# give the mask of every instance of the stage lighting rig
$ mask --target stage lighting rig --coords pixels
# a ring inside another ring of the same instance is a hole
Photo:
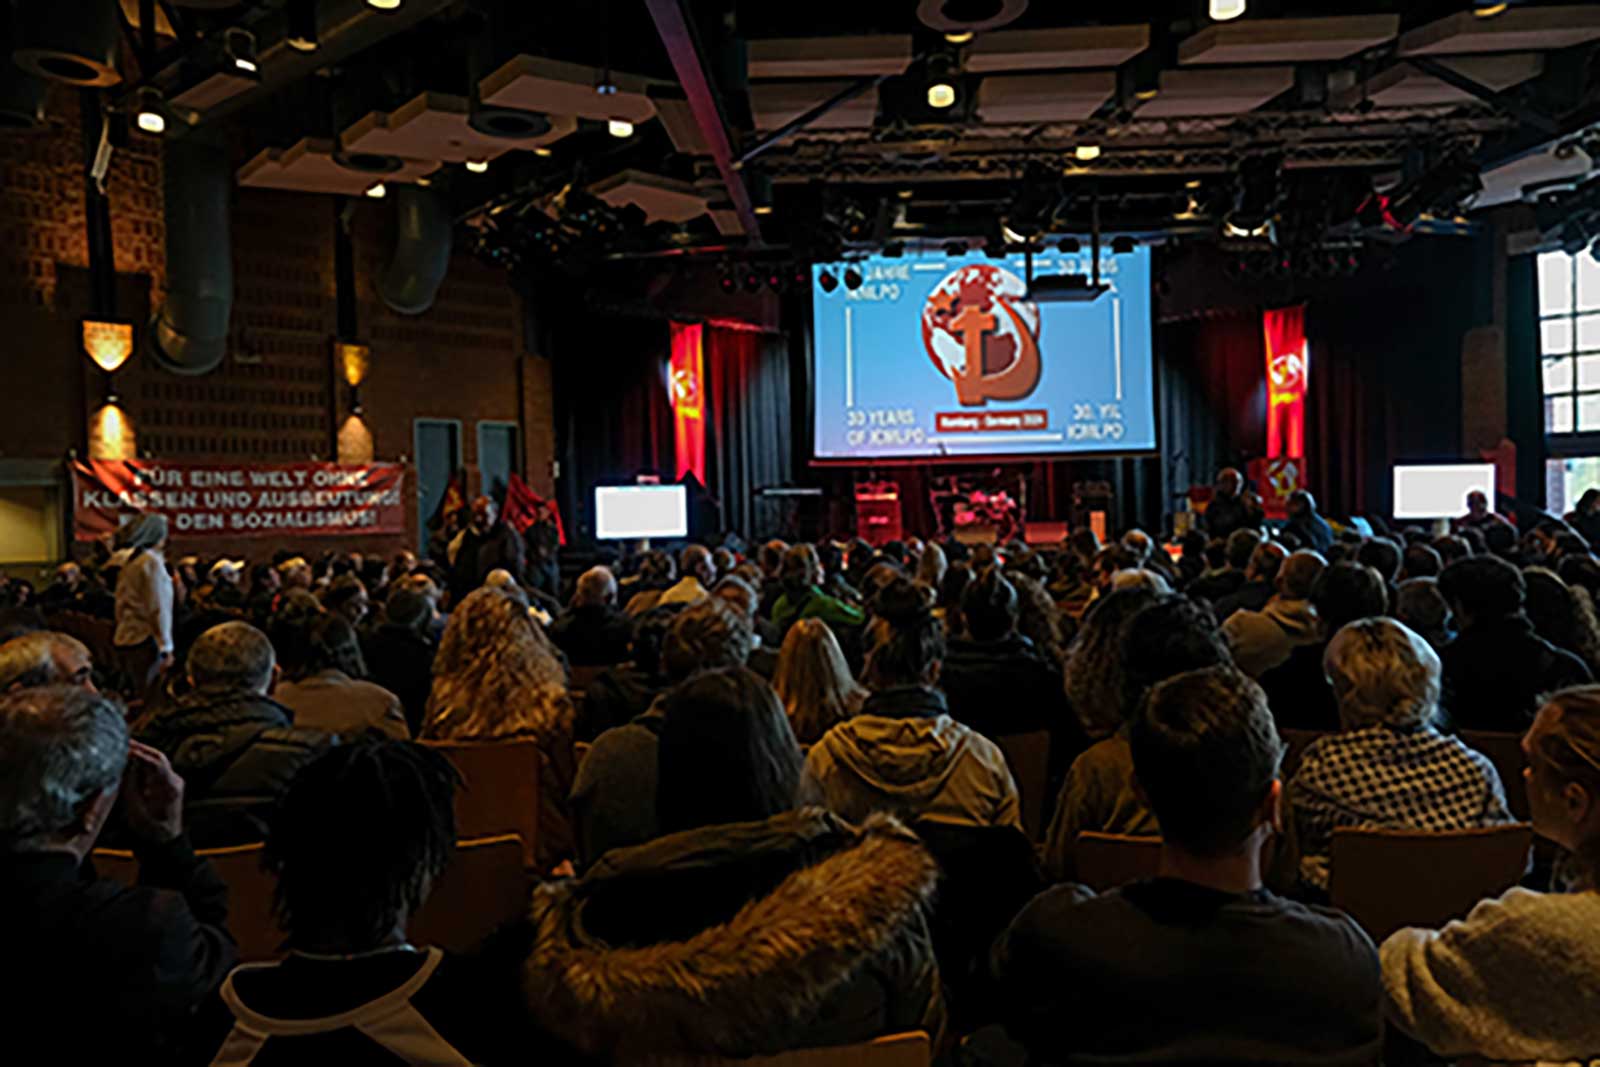
[[[1241,162],[1236,180],[1233,206],[1223,219],[1223,237],[1236,240],[1272,240],[1273,225],[1283,198],[1281,175],[1283,163],[1282,155],[1273,154],[1247,158]]]

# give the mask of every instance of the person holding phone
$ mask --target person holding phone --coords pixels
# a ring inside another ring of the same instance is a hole
[[[190,846],[182,822],[184,784],[160,751],[130,739],[121,702],[82,686],[52,686],[20,690],[0,698],[0,933],[14,980],[6,1002],[13,1039],[37,1048],[47,1041],[66,1062],[158,1062],[173,1054],[174,1036],[200,1002],[218,988],[236,959],[235,944],[226,930],[227,888]],[[140,872],[136,886],[98,878],[88,857],[119,800]]]

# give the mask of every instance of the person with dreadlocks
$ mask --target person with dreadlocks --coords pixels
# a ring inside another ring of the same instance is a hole
[[[222,985],[221,998],[234,1023],[211,1062],[218,1067],[296,1063],[383,1064],[456,1064],[505,1062],[509,1054],[526,1055],[526,1035],[518,1032],[515,973],[492,976],[486,964],[408,942],[406,930],[449,860],[457,840],[452,801],[460,780],[452,765],[433,749],[402,741],[370,740],[329,750],[299,773],[271,821],[263,862],[276,879],[275,910],[287,935],[285,960],[236,967]]]

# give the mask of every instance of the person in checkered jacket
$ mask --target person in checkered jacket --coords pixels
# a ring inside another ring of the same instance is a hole
[[[1425,640],[1403,624],[1387,618],[1367,618],[1346,625],[1332,638],[1323,661],[1337,701],[1342,729],[1310,744],[1289,789],[1303,882],[1325,890],[1333,832],[1338,826],[1445,831],[1512,822],[1501,781],[1490,760],[1434,727],[1441,689],[1441,659]]]

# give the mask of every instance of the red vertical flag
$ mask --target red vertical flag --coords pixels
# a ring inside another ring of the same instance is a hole
[[[706,412],[703,370],[703,327],[698,324],[673,323],[671,329],[671,347],[669,387],[674,416],[674,433],[677,475],[679,480],[690,471],[705,485],[706,464],[705,445],[706,440],[705,419]]]
[[[1309,378],[1309,355],[1304,322],[1305,306],[1297,306],[1267,311],[1264,315],[1268,392],[1266,456],[1270,458],[1305,459],[1305,407]]]

